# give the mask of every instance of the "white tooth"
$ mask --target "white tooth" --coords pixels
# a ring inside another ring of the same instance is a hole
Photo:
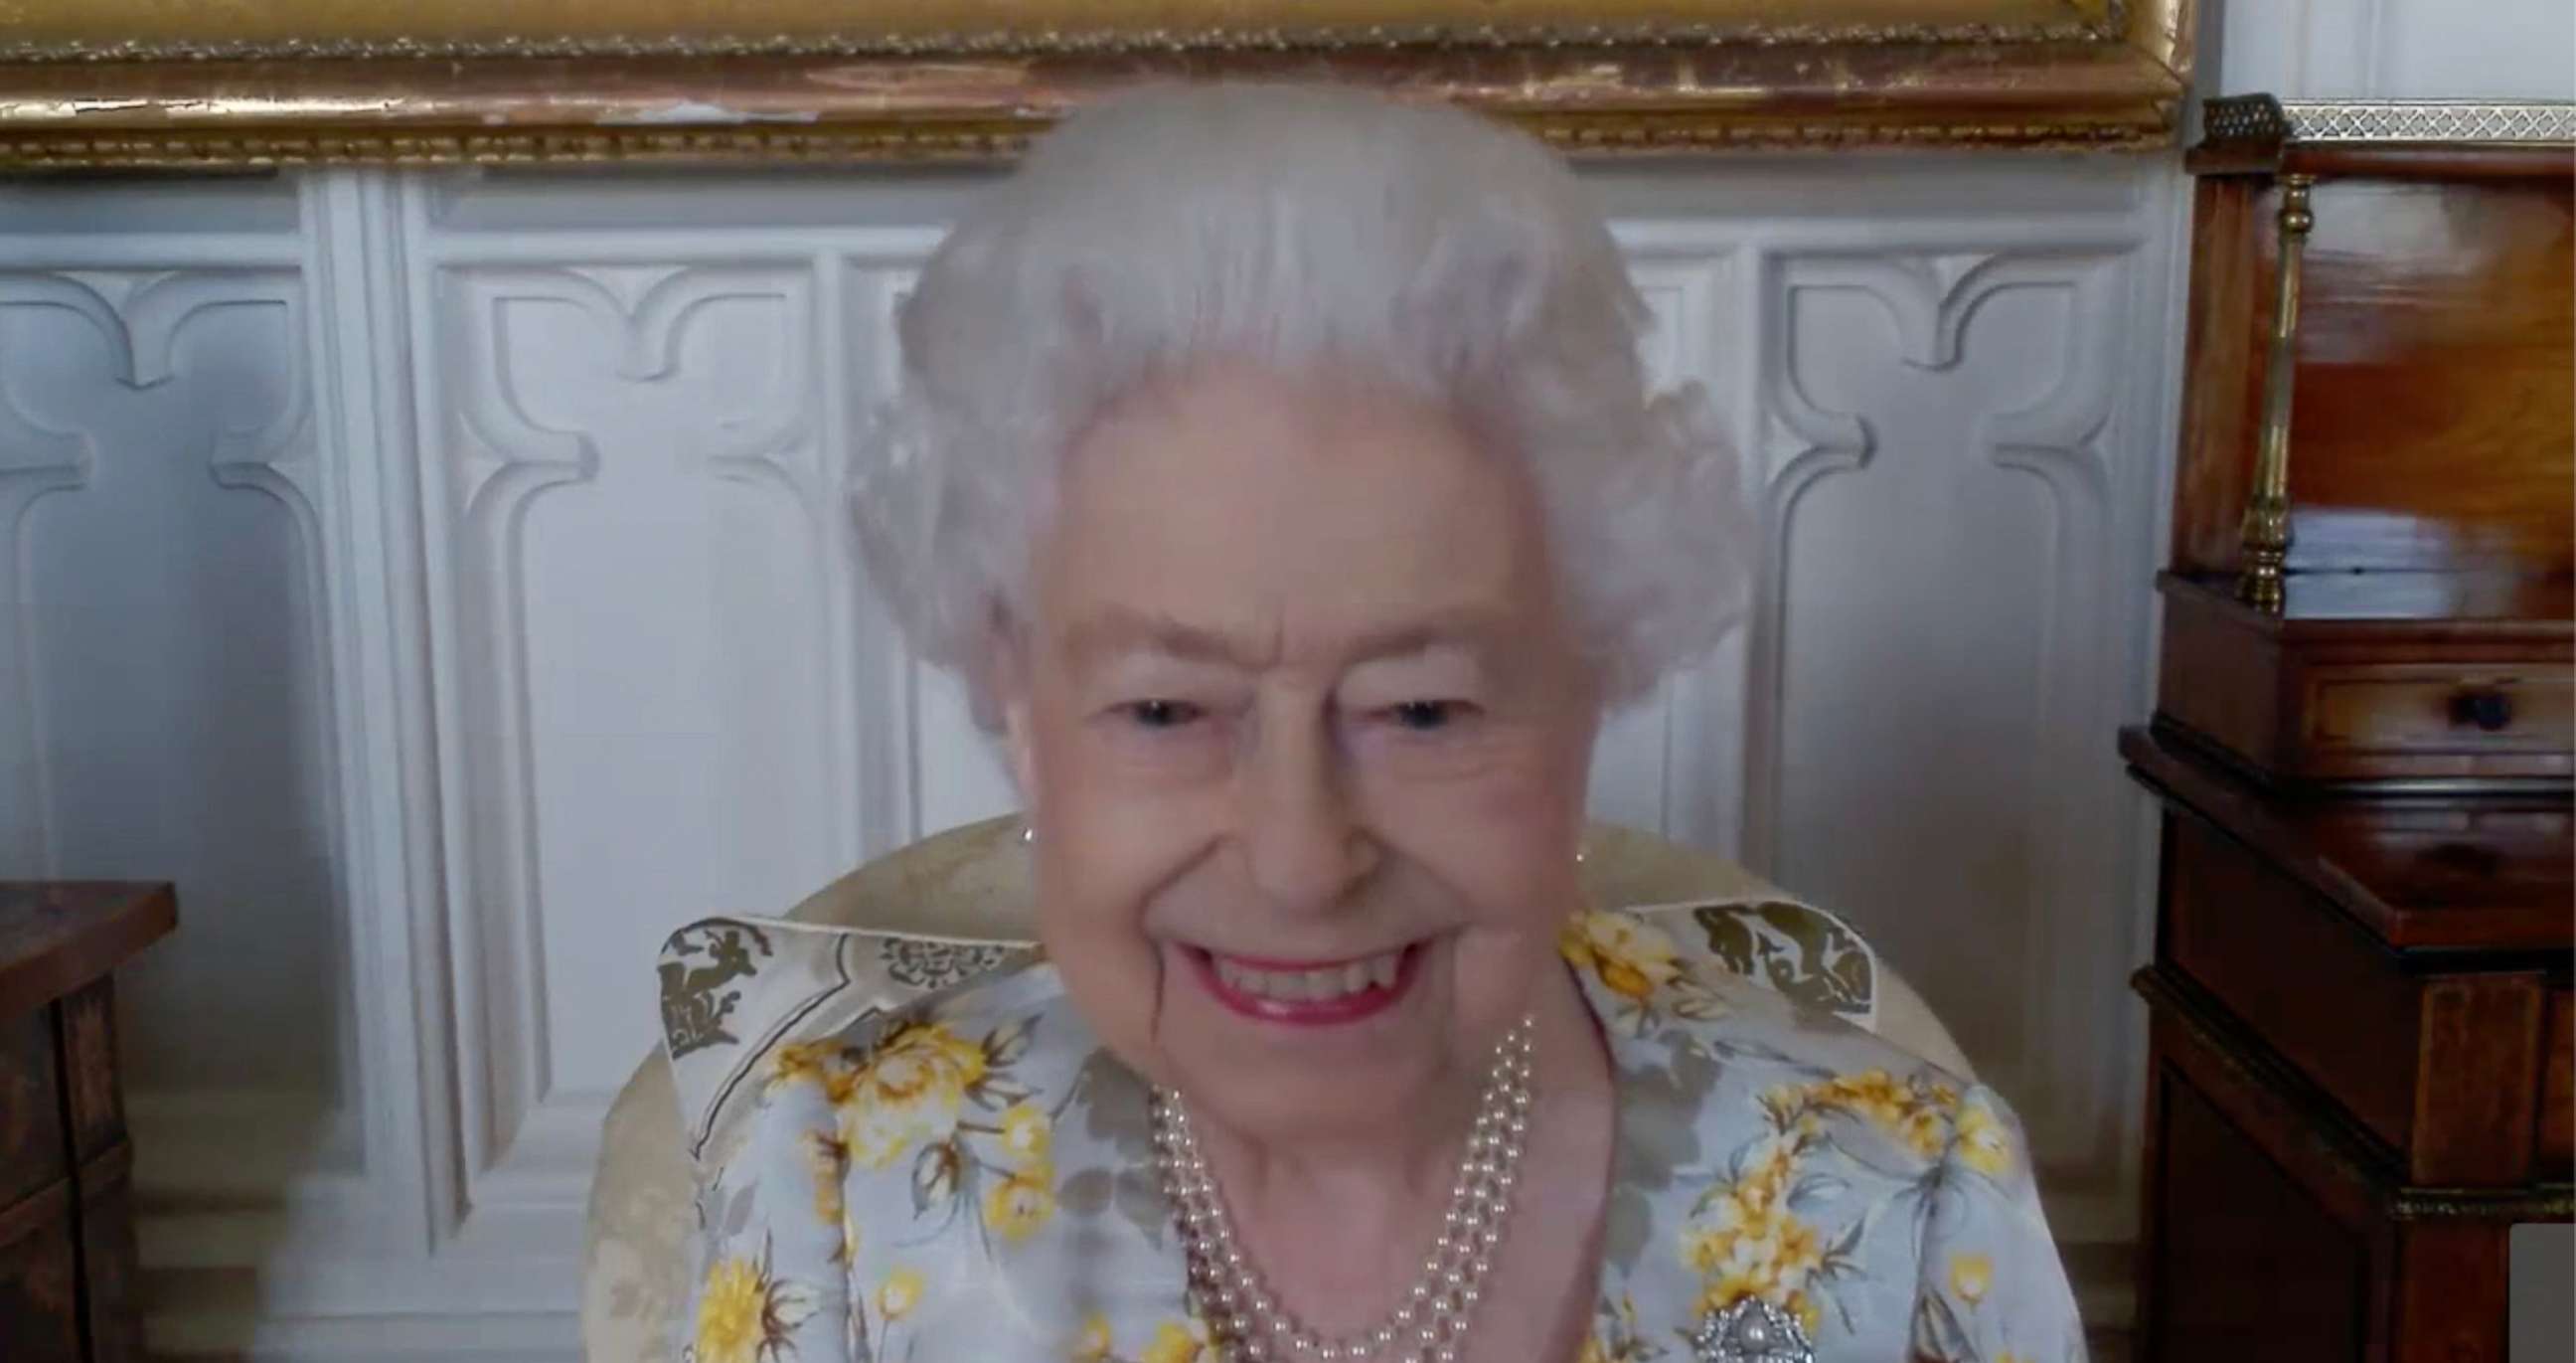
[[[1302,975],[1295,972],[1264,971],[1258,973],[1262,982],[1260,991],[1264,996],[1278,1001],[1291,1002],[1300,1001],[1305,997]]]
[[[1340,971],[1336,970],[1310,970],[1303,974],[1304,996],[1317,1001],[1336,999],[1341,993]]]
[[[1381,988],[1390,988],[1395,984],[1400,962],[1400,953],[1385,953],[1371,959],[1367,965],[1374,983]]]
[[[1243,987],[1244,971],[1225,957],[1217,957],[1215,963],[1220,982],[1228,987],[1239,989]]]
[[[1369,989],[1371,981],[1371,971],[1367,963],[1363,961],[1349,964],[1342,971],[1342,993],[1353,994]]]

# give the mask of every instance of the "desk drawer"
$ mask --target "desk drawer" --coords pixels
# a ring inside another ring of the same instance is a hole
[[[2524,619],[2363,618],[2332,615],[2290,619],[2252,610],[2201,581],[2162,578],[2166,625],[2158,693],[2159,727],[2186,734],[2268,785],[2437,784],[2446,788],[2561,789],[2576,770],[2576,632],[2564,616]]]
[[[2226,834],[2190,815],[2170,816],[2166,858],[2161,958],[2182,970],[2391,1147],[2403,1150],[2413,1138],[2423,1000],[2414,984],[2395,969],[2391,957],[2325,902],[2284,877]]]
[[[2551,1165],[2553,1129],[2539,1108],[2557,1082],[2548,1029],[2551,987],[2537,970],[2445,971],[2436,962],[2409,966],[2334,904],[2295,881],[2250,848],[2189,813],[2168,814],[2159,959],[2200,987],[2388,1147],[2414,1183],[2463,1187],[2520,1185]]]
[[[2299,704],[2309,765],[2320,774],[2367,776],[2394,769],[2397,774],[2548,775],[2569,773],[2576,742],[2576,681],[2563,666],[2508,667],[2384,664],[2304,668]]]

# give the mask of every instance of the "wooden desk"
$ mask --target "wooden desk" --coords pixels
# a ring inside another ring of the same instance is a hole
[[[175,895],[169,885],[0,881],[0,1357],[11,1363],[138,1363],[142,1356],[130,1190],[131,1152],[126,1136],[117,1063],[111,971],[176,925]]]
[[[2507,1314],[2507,1245],[2513,1224],[2568,1220],[2576,1204],[2575,1008],[2570,1001],[2571,808],[2566,796],[2287,801],[2180,738],[2138,728],[2121,739],[2133,773],[2164,800],[2163,869],[2155,960],[2136,979],[2151,1008],[2142,1360],[2501,1360]]]

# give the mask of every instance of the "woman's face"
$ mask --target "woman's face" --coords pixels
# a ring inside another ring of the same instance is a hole
[[[1534,494],[1512,462],[1487,455],[1443,410],[1353,378],[1290,378],[1247,366],[1214,366],[1137,395],[1105,415],[1069,454],[1052,529],[1036,548],[1032,617],[1003,644],[1006,732],[1032,810],[1041,937],[1080,1009],[1123,1060],[1237,1128],[1275,1138],[1360,1133],[1481,1075],[1491,1045],[1530,1005],[1577,892],[1574,857],[1598,702],[1558,595]]]

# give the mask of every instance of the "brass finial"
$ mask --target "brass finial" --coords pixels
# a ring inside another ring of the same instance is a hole
[[[2279,242],[2278,276],[2265,376],[2264,399],[2254,484],[2243,519],[2244,564],[2239,582],[2239,596],[2259,609],[2276,613],[2283,608],[2284,567],[2291,538],[2287,485],[2290,433],[2303,252],[2314,221],[2311,205],[2312,175],[2291,174],[2283,176],[2277,222]]]

